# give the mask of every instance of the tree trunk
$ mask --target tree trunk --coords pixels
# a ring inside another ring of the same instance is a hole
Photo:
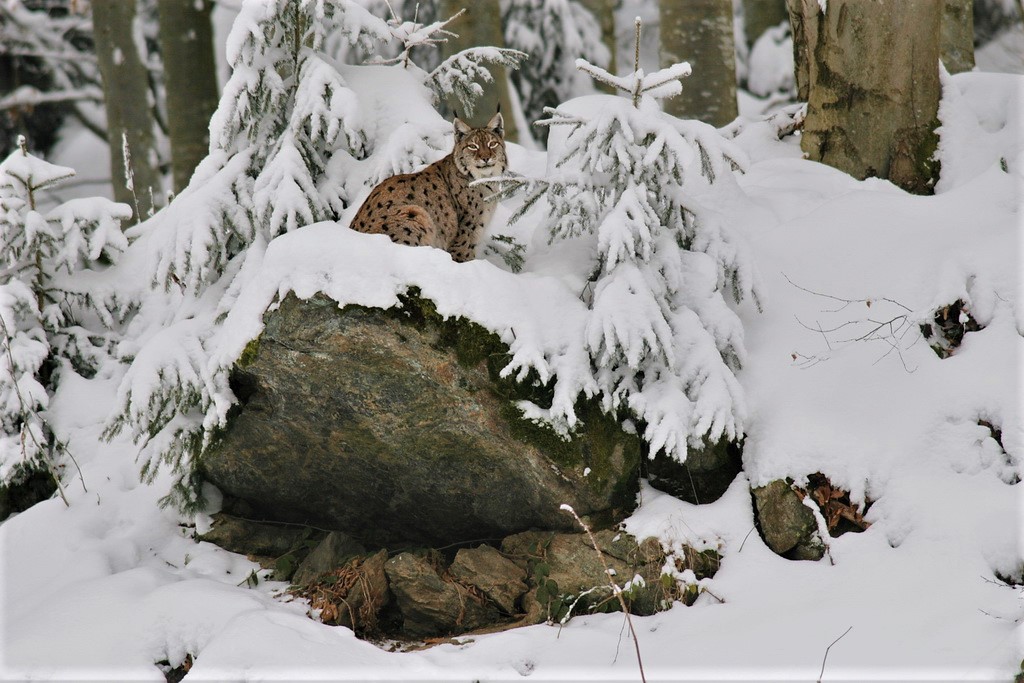
[[[146,219],[161,201],[162,193],[161,181],[156,165],[153,128],[154,122],[149,104],[148,72],[139,54],[133,38],[136,9],[134,0],[92,0],[95,47],[104,86],[112,178],[115,199],[135,208],[137,222]],[[134,193],[128,188],[123,153],[122,133],[126,136],[131,159]]]
[[[803,26],[808,48],[808,109],[801,145],[810,159],[820,161],[862,179],[868,177],[887,178],[906,191],[929,194],[938,175],[938,164],[932,158],[936,148],[940,86],[938,69],[942,4],[933,0],[830,0],[823,14],[817,0],[800,0]]]
[[[952,74],[971,71],[975,67],[974,50],[973,0],[944,0],[944,10],[942,19],[941,42],[941,59],[948,72]]]
[[[743,0],[745,41],[750,48],[764,32],[788,20],[787,4],[785,0]]]
[[[499,0],[440,0],[441,17],[449,18],[465,7],[466,12],[447,28],[458,35],[442,45],[445,59],[466,48],[485,46],[504,47]],[[473,116],[466,119],[465,112],[459,112],[468,124],[481,126],[494,115],[500,101],[505,127],[505,139],[512,142],[518,141],[518,131],[516,125],[513,106],[509,93],[509,80],[505,67],[489,64],[489,69],[494,78],[493,82],[483,83],[484,95],[477,100]],[[458,100],[449,103],[450,109],[459,110]]]
[[[683,81],[683,93],[665,101],[665,111],[677,117],[697,119],[718,127],[725,126],[738,116],[736,93],[735,54],[731,0],[660,0],[660,62],[662,67],[681,62],[690,62],[694,74]]]
[[[794,67],[798,101],[807,102],[809,98],[808,90],[809,70],[809,58],[807,32],[803,10],[803,0],[786,0],[786,6],[790,21],[793,44]]]
[[[175,192],[179,192],[186,187],[196,166],[208,154],[209,140],[209,122],[218,102],[218,92],[212,26],[210,18],[214,3],[204,0],[186,2],[179,0],[158,0],[160,26],[159,38],[164,67],[167,114],[172,162],[173,187]]]
[[[588,9],[595,17],[601,29],[602,40],[609,52],[609,61],[606,70],[613,75],[617,75],[617,47],[615,31],[614,9],[616,4],[616,0],[580,0],[580,4]],[[598,89],[608,93],[615,93],[614,87],[602,82],[594,80],[595,85]]]

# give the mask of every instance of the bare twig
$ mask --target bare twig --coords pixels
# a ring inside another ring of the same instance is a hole
[[[826,662],[830,649],[844,637],[852,630],[852,624],[846,631],[832,642],[826,649],[824,654],[820,673],[816,683],[821,683],[823,676]]]
[[[751,533],[755,531],[756,527],[752,527],[747,533],[741,543],[740,547],[737,552],[742,552],[744,546]]]
[[[633,640],[642,682],[646,682],[637,634],[630,618],[630,613],[621,589],[613,578],[614,572],[608,565],[592,532],[588,525],[584,523],[571,506],[563,503],[559,508],[572,515],[588,536],[601,564],[605,569],[608,582],[613,594],[617,597],[628,624],[631,636]]]
[[[908,349],[917,341],[917,337],[908,343],[904,343],[906,335],[917,328],[912,317],[913,311],[901,302],[886,297],[853,299],[840,297],[815,291],[797,284],[790,279],[786,274],[782,272],[783,277],[794,287],[809,294],[836,302],[842,305],[821,310],[825,314],[834,314],[845,310],[854,304],[862,304],[869,310],[875,304],[880,302],[890,304],[906,312],[883,320],[870,317],[848,320],[826,328],[819,320],[811,325],[794,316],[798,324],[809,331],[814,332],[822,337],[830,353],[836,351],[835,347],[860,342],[881,342],[889,348],[872,364],[876,364],[895,352],[906,372],[911,373],[917,369],[909,367],[903,354],[904,350]],[[801,368],[808,368],[829,358],[829,356],[807,355],[795,351],[793,358]],[[837,339],[829,336],[847,328],[852,328],[849,336]]]

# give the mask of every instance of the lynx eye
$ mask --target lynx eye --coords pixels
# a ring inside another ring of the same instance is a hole
[[[487,146],[492,149],[496,148],[498,145],[497,141],[493,140],[489,141]]]
[[[472,151],[476,151],[480,148],[477,144],[473,143],[467,145],[467,149],[471,150]]]

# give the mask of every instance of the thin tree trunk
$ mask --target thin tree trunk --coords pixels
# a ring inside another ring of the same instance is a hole
[[[107,116],[108,143],[110,148],[112,178],[115,200],[131,205],[136,211],[136,221],[144,220],[161,202],[162,190],[154,144],[154,121],[149,103],[148,73],[133,39],[136,11],[135,0],[92,0],[95,45],[104,87]],[[127,186],[123,151],[122,134],[126,136],[130,154],[134,193]]]
[[[744,33],[747,46],[751,47],[764,32],[788,20],[788,14],[786,0],[743,0]]]
[[[800,0],[803,25],[808,47],[808,111],[800,145],[810,159],[820,161],[859,178],[874,177],[887,178],[907,191],[929,194],[938,174],[938,164],[932,159],[938,140],[936,133],[940,87],[938,70],[942,3],[931,0],[830,0],[823,14],[817,0]]]
[[[609,62],[607,66],[607,71],[617,76],[617,47],[615,31],[614,9],[616,4],[616,0],[580,0],[580,4],[587,8],[595,17],[601,29],[602,40],[609,52]],[[595,80],[594,82],[598,89],[610,93],[615,93],[614,86]]]
[[[665,111],[677,117],[698,119],[717,127],[725,126],[738,116],[736,93],[735,54],[731,0],[660,0],[660,63],[662,67],[681,62],[690,62],[694,74],[683,81],[683,93],[665,102]]]
[[[941,41],[941,59],[948,72],[952,74],[971,71],[975,67],[974,43],[973,0],[944,0],[944,10],[942,20]]]
[[[451,38],[442,45],[444,58],[471,47],[488,46],[504,47],[499,0],[441,0],[439,4],[443,18],[452,16],[465,7],[466,13],[448,27],[453,32],[460,35],[456,38]],[[506,139],[515,143],[518,139],[518,131],[516,126],[513,105],[508,92],[509,82],[505,68],[491,64],[487,65],[494,78],[493,82],[483,83],[484,95],[477,101],[473,117],[466,122],[480,127],[495,114],[500,101],[504,122]],[[457,112],[459,105],[455,100],[449,106]],[[459,112],[464,119],[466,112]]]
[[[804,17],[803,0],[786,0],[786,5],[790,20],[793,45],[795,80],[797,88],[797,99],[802,102],[806,102],[809,98],[808,88],[809,74],[809,58],[807,28]]]
[[[213,3],[208,0],[158,0],[160,49],[163,57],[168,126],[171,149],[173,183],[174,191],[179,192],[186,187],[196,167],[209,151],[209,121],[217,106],[218,96],[212,25],[210,19]]]

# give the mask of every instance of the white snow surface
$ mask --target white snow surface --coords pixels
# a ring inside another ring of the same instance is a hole
[[[910,196],[883,180],[857,181],[838,171],[800,158],[796,139],[775,140],[769,128],[752,123],[735,141],[750,157],[747,172],[736,179],[746,195],[718,208],[747,238],[764,280],[765,311],[741,306],[748,357],[739,378],[749,407],[743,473],[714,504],[690,505],[644,485],[639,507],[624,526],[639,537],[656,535],[666,547],[717,547],[724,560],[697,604],[634,620],[648,680],[817,680],[827,652],[823,680],[1008,680],[1020,669],[1024,593],[996,577],[1022,578],[1020,467],[1024,455],[1020,395],[1024,306],[1019,283],[1021,169],[1007,126],[1020,126],[1012,108],[1022,77],[963,74],[948,79],[940,151],[944,174],[936,197]],[[135,448],[125,435],[109,443],[99,440],[125,370],[108,365],[92,380],[69,375],[49,404],[48,417],[82,468],[64,472],[70,507],[53,498],[0,523],[0,675],[5,680],[164,681],[154,662],[196,657],[186,681],[382,680],[507,681],[640,680],[621,615],[580,616],[561,628],[540,625],[405,653],[392,653],[307,617],[305,605],[281,597],[285,584],[263,580],[253,589],[244,581],[257,564],[191,537],[197,523],[157,506],[173,478],[164,471],[150,484],[140,484]],[[580,258],[570,243],[532,254],[524,274],[514,275],[485,259],[459,265],[437,249],[405,247],[322,222],[253,247],[244,283],[210,347],[227,358],[258,333],[263,309],[289,290],[304,298],[321,291],[343,303],[391,307],[406,288],[417,285],[444,315],[466,315],[500,334],[520,360],[542,366],[588,362],[564,351],[585,321],[585,307],[575,296]],[[749,487],[783,476],[799,481],[817,471],[860,501],[870,501],[868,531],[829,540],[831,561],[792,562],[772,554],[755,531]],[[959,297],[981,325],[950,358],[939,360],[918,333],[918,324]],[[543,168],[543,155],[513,149],[513,166]],[[979,419],[1002,429],[1000,446]]]

